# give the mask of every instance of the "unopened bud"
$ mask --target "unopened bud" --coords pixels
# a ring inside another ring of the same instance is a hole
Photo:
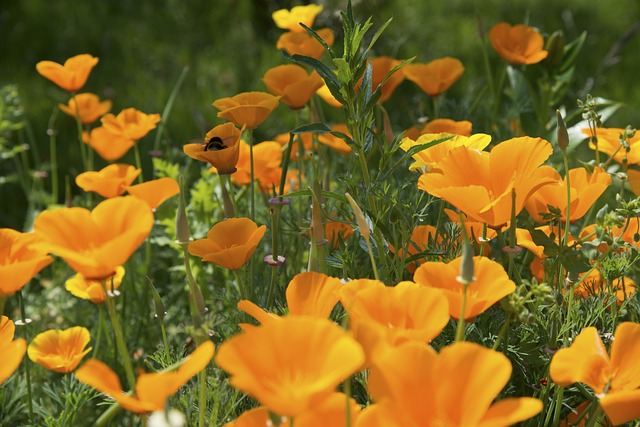
[[[563,152],[565,151],[569,144],[569,138],[567,129],[565,123],[559,110],[556,110],[557,120],[557,139],[558,145]]]
[[[159,294],[157,290],[149,277],[147,277],[149,288],[150,288],[154,304],[155,313],[154,317],[161,320],[165,317],[166,313],[165,311],[165,307]]]
[[[361,235],[365,238],[366,241],[369,241],[371,231],[366,220],[364,215],[362,211],[356,202],[353,198],[349,193],[344,193],[353,211],[356,218]]]
[[[468,241],[463,244],[462,257],[460,268],[460,273],[458,277],[457,276],[457,281],[465,286],[467,286],[472,283],[475,279],[474,274],[474,265],[473,248]]]

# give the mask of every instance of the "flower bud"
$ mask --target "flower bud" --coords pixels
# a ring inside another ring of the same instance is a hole
[[[565,123],[559,110],[556,110],[557,120],[557,139],[558,145],[564,153],[569,144],[569,138],[567,129]]]

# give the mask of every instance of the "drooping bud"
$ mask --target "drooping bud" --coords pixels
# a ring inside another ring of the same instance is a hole
[[[569,138],[567,129],[565,123],[559,110],[556,110],[557,120],[557,139],[558,145],[564,153],[569,144]]]
[[[474,267],[473,248],[470,242],[465,241],[463,245],[462,252],[462,260],[460,266],[460,275],[455,279],[465,287],[475,281],[474,272]]]
[[[356,202],[353,198],[349,193],[344,193],[353,211],[357,221],[360,233],[366,241],[369,241],[371,231],[364,215],[362,211]]]

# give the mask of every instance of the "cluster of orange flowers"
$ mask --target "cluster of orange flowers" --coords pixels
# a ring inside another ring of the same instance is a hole
[[[502,353],[462,339],[437,350],[430,345],[453,319],[463,326],[517,290],[504,267],[483,253],[476,257],[467,253],[451,260],[428,261],[424,251],[442,241],[443,235],[432,225],[421,225],[401,247],[391,248],[396,257],[404,259],[413,279],[390,286],[372,279],[343,280],[313,271],[299,273],[287,284],[285,316],[268,312],[245,298],[237,306],[260,324],[239,324],[241,332],[223,342],[217,349],[206,339],[172,371],[139,374],[126,393],[116,373],[96,357],[79,364],[92,349],[90,331],[82,326],[41,332],[28,345],[24,339],[14,339],[15,324],[3,315],[0,321],[0,384],[17,369],[26,352],[30,360],[50,370],[65,374],[75,371],[77,379],[114,399],[123,409],[142,414],[164,409],[167,398],[213,361],[230,376],[229,383],[261,404],[241,415],[226,427],[269,425],[279,416],[281,426],[351,425],[359,427],[446,425],[463,426],[506,426],[529,419],[542,411],[544,401],[529,397],[511,397],[494,401],[510,380],[512,366]],[[456,208],[445,213],[463,231],[458,244],[485,243],[512,227],[517,245],[533,253],[532,273],[544,281],[544,248],[534,243],[530,230],[516,229],[514,221],[524,210],[550,239],[560,241],[559,223],[569,224],[583,218],[613,181],[603,167],[567,169],[564,177],[546,163],[554,149],[546,139],[523,136],[492,144],[490,135],[472,133],[472,123],[441,118],[408,130],[399,147],[406,152],[412,150],[413,163],[408,168],[418,173],[417,188]],[[180,192],[175,180],[164,178],[132,185],[143,171],[132,165],[112,163],[98,171],[86,171],[75,177],[78,187],[106,198],[91,210],[75,206],[42,212],[36,217],[32,234],[0,228],[0,302],[14,294],[58,256],[77,273],[65,283],[71,294],[101,305],[117,294],[125,274],[123,266],[150,234],[154,224],[154,208]],[[213,127],[202,142],[183,146],[187,156],[210,165],[211,171],[239,186],[258,184],[262,193],[283,196],[276,189],[281,183],[288,136],[254,144],[251,133],[268,118],[281,102],[293,110],[305,108],[316,93],[332,107],[341,107],[318,74],[297,65],[281,65],[267,71],[262,79],[269,92],[246,92],[213,101],[219,117],[229,122]],[[550,361],[549,377],[561,388],[580,382],[589,386],[609,420],[616,426],[640,417],[640,372],[634,358],[640,354],[640,324],[626,322],[619,325],[609,354],[594,327],[585,328],[568,347],[559,350]],[[116,115],[108,114],[112,104],[89,93],[79,93],[99,59],[80,54],[61,65],[46,61],[37,64],[38,72],[72,94],[68,104],[59,107],[86,127],[101,118],[102,125],[86,131],[85,142],[109,163],[121,157],[160,122],[160,116],[128,108]],[[190,254],[228,270],[239,270],[254,256],[268,228],[251,219],[229,215],[210,229],[205,238],[183,242]],[[370,59],[372,86],[381,86],[380,104],[386,101],[406,78],[431,97],[442,96],[465,71],[461,61],[448,57],[407,65],[389,77],[388,73],[403,61],[384,56]],[[285,31],[276,45],[290,54],[320,58],[326,48],[301,25],[312,27],[323,6],[311,5],[275,12],[272,19]],[[547,57],[542,36],[529,26],[498,23],[489,33],[492,46],[510,64],[535,64]],[[640,163],[633,148],[639,139],[616,142],[622,132],[602,129],[595,147],[622,164]],[[292,150],[290,158],[301,161],[321,143],[346,156],[353,148],[332,133],[297,136],[298,152]],[[362,373],[371,403],[363,409],[340,384],[350,384],[350,377]],[[354,233],[350,224],[332,220],[322,225],[332,248]],[[610,230],[630,245],[638,246],[632,231],[639,227],[637,219],[631,226]],[[302,187],[301,172],[290,176],[283,192]],[[348,314],[346,330],[329,318],[336,310]],[[620,303],[636,288],[630,278],[617,297]],[[328,28],[316,32],[330,47],[334,37]],[[345,124],[334,124],[332,131],[348,134]],[[602,283],[595,264],[591,283]],[[588,293],[584,286],[572,290],[585,297]],[[577,242],[567,231],[565,245]]]

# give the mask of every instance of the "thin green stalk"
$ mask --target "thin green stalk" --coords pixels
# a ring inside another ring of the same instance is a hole
[[[468,285],[464,284],[463,287],[463,294],[461,308],[460,316],[458,321],[455,339],[455,342],[460,342],[465,341],[465,315],[467,299],[467,291]]]
[[[568,161],[568,157],[565,150],[562,150],[564,166],[565,170],[565,179],[567,190],[567,205],[565,215],[566,217],[564,234],[563,241],[561,245],[562,247],[568,244],[569,231],[570,227],[570,217],[571,195],[571,190],[569,168]]]
[[[30,420],[33,420],[34,416],[33,410],[32,393],[30,373],[30,365],[29,361],[25,361],[25,371],[27,390],[28,407],[29,417]],[[29,342],[28,329],[28,325],[29,321],[27,320],[25,311],[23,298],[22,294],[22,290],[18,290],[17,294],[21,319],[22,324],[24,328],[24,338],[26,342]]]
[[[247,129],[247,139],[249,144],[250,150],[250,219],[255,221],[255,180],[254,159],[253,142],[252,133],[253,133],[252,129]]]
[[[198,374],[199,392],[198,398],[199,400],[199,427],[205,427],[206,405],[206,390],[207,386],[206,377],[206,369],[202,369]]]
[[[511,317],[508,313],[505,321],[502,326],[497,338],[493,345],[492,350],[497,350],[504,336],[505,336],[511,320]],[[505,346],[505,354],[508,346],[508,342]]]
[[[185,78],[189,71],[189,66],[184,66],[180,75],[170,94],[161,116],[161,120],[156,133],[153,147],[155,151],[159,150],[161,138],[165,130],[168,119],[172,110],[172,108],[180,88]]]
[[[554,407],[553,420],[552,425],[555,426],[559,426],[560,424],[560,418],[563,399],[563,396],[564,388],[560,387],[557,389],[559,390],[556,396],[555,404]]]
[[[374,273],[374,277],[376,280],[380,280],[380,279],[377,267],[370,242],[370,239],[365,239],[372,267]]]
[[[57,131],[55,128],[55,122],[59,109],[55,107],[49,120],[47,132],[49,136],[50,154],[51,169],[52,189],[52,197],[54,205],[58,203],[59,193],[59,178],[58,173],[57,150]]]
[[[220,182],[223,202],[223,207],[225,214],[225,218],[233,218],[237,210],[237,206],[235,198],[233,195],[233,189],[231,186],[229,176],[228,174],[219,175]],[[231,192],[228,190],[227,185],[231,188]]]
[[[71,93],[72,99],[76,107],[76,114],[75,116],[77,128],[78,139],[80,146],[80,150],[84,171],[90,171],[90,170],[87,158],[87,148],[85,143],[83,139],[83,125],[79,115],[79,110],[76,98],[76,93]]]
[[[197,328],[202,325],[202,315],[207,312],[204,303],[204,299],[191,270],[188,254],[188,243],[180,243],[183,250],[183,259],[189,288],[191,313],[194,324]]]
[[[142,165],[141,158],[138,146],[138,142],[137,140],[134,144],[134,151],[136,166],[141,172],[138,176],[137,180],[140,184],[144,182],[143,178]]]
[[[126,377],[130,388],[135,390],[135,384],[136,384],[132,361],[131,361],[122,330],[117,313],[115,309],[115,305],[112,298],[108,297],[105,302],[106,303],[108,312],[116,340],[116,345],[122,359]],[[106,284],[102,283],[106,290]]]
[[[1,317],[4,313],[4,309],[6,301],[6,297],[0,296],[0,315]]]
[[[98,327],[97,334],[95,342],[94,351],[93,349],[94,354],[100,354],[99,352],[101,344],[102,339],[102,335],[104,324],[104,310],[102,304],[97,305],[98,315]]]

